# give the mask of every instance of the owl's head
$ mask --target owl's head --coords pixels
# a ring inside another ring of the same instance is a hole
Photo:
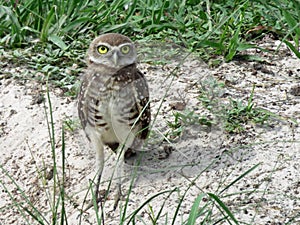
[[[96,66],[102,66],[115,69],[120,69],[128,65],[135,63],[137,56],[135,47],[132,41],[127,37],[123,35],[115,33],[108,33],[100,36],[94,39],[90,45],[87,56],[88,64],[93,64]]]

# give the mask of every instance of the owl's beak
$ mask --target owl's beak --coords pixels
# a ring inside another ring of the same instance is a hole
[[[112,57],[113,59],[114,65],[117,66],[118,62],[118,57],[117,52],[114,52]]]

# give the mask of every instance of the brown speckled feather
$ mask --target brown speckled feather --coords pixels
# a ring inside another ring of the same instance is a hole
[[[103,94],[112,93],[110,92],[114,87],[118,87],[122,90],[126,86],[130,85],[129,89],[132,90],[132,94],[135,99],[135,103],[130,110],[134,111],[136,118],[139,117],[138,121],[135,121],[134,125],[139,127],[140,131],[137,133],[136,137],[140,139],[146,139],[148,135],[149,131],[150,118],[151,118],[149,98],[149,91],[147,83],[145,78],[143,74],[136,68],[136,64],[132,64],[121,69],[114,74],[109,76],[104,85],[103,80],[99,81],[95,74],[87,73],[83,78],[79,94],[78,109],[79,116],[84,130],[89,120],[88,118],[91,112],[90,108],[91,108],[90,104],[84,103],[83,98],[86,102],[95,101],[95,99],[91,99],[88,97],[88,93],[92,87],[102,91],[99,91],[99,100]],[[109,146],[112,150],[116,151],[120,143],[104,143]],[[106,96],[105,99],[107,100],[113,96]],[[94,112],[95,115],[98,112]],[[128,124],[131,126],[134,124]]]

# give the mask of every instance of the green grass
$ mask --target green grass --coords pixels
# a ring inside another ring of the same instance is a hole
[[[211,65],[217,65],[224,60],[229,62],[249,48],[258,48],[266,51],[257,45],[256,41],[261,39],[266,35],[270,34],[282,41],[299,57],[299,38],[300,34],[299,23],[300,11],[299,2],[295,0],[251,1],[247,0],[239,1],[199,1],[195,0],[181,1],[135,0],[97,1],[83,0],[54,1],[28,0],[24,1],[2,0],[0,4],[0,51],[4,56],[1,60],[14,62],[18,64],[27,66],[50,77],[56,85],[65,88],[69,95],[75,95],[76,91],[72,87],[79,73],[78,69],[84,66],[83,62],[88,43],[98,34],[108,32],[118,32],[129,36],[135,41],[144,41],[157,40],[163,43],[175,43],[200,55],[205,61],[209,61]],[[4,51],[10,53],[4,55]]]
[[[266,3],[262,1],[199,1],[195,0],[185,1],[161,1],[149,0],[145,1],[137,0],[131,1],[127,0],[107,1],[80,1],[76,0],[60,1],[32,1],[28,0],[23,2],[11,1],[2,1],[0,9],[1,27],[0,37],[2,42],[12,46],[24,46],[37,38],[42,42],[49,42],[64,50],[70,49],[72,41],[85,35],[92,36],[96,33],[119,32],[133,36],[138,39],[149,38],[170,39],[187,47],[196,50],[203,47],[212,48],[212,52],[224,55],[228,61],[238,52],[246,47],[256,47],[245,44],[253,39],[246,33],[258,26],[265,26],[271,28],[270,32],[274,32],[278,35],[287,34],[284,38],[292,38],[297,49],[299,38],[299,2],[295,0],[291,1],[270,1]],[[258,38],[264,34],[259,34],[253,38]]]
[[[268,126],[271,122],[271,120],[280,117],[267,110],[255,106],[253,101],[255,96],[255,85],[253,87],[247,102],[230,98],[227,103],[221,97],[221,95],[224,91],[224,84],[212,79],[202,81],[200,91],[199,100],[204,108],[210,112],[202,115],[192,110],[186,110],[182,112],[178,111],[173,112],[173,121],[167,121],[168,129],[165,135],[167,137],[171,140],[174,140],[182,134],[187,127],[197,124],[197,125],[211,127],[219,124],[224,131],[228,133],[239,133],[245,131],[245,127],[250,124],[254,125],[264,125]]]
[[[205,80],[201,86],[199,99],[203,106],[205,108],[210,111],[215,119],[214,123],[219,123],[223,124],[225,131],[229,133],[237,133],[241,132],[245,130],[245,126],[251,124],[268,125],[269,120],[272,118],[279,117],[269,111],[255,106],[253,101],[255,97],[255,86],[253,86],[249,97],[247,102],[230,98],[228,102],[224,101],[225,100],[220,98],[223,92],[224,84],[220,83],[213,79]]]
[[[183,133],[185,128],[191,125],[195,125],[196,124],[200,126],[205,126],[210,127],[216,123],[212,119],[207,116],[203,116],[199,115],[193,111],[191,110],[184,110],[186,111],[182,112],[177,111],[173,112],[173,121],[167,121],[167,125],[169,128],[165,135],[168,139],[173,140],[174,140],[178,137]]]

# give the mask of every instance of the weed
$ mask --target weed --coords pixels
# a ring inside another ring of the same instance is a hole
[[[245,125],[252,122],[255,124],[263,124],[267,121],[268,121],[272,114],[269,111],[262,109],[254,107],[253,98],[255,86],[253,84],[253,87],[249,98],[247,104],[243,104],[243,102],[238,100],[234,100],[230,99],[230,103],[229,106],[225,107],[226,108],[225,115],[225,130],[230,133],[238,133],[245,130],[244,129]]]
[[[210,111],[215,112],[221,109],[219,105],[220,101],[220,97],[224,94],[224,88],[225,84],[216,80],[212,78],[211,78],[201,81],[200,86],[199,93],[200,91],[199,99],[203,106]]]
[[[83,58],[85,54],[83,50],[71,51],[67,54],[59,49],[53,49],[51,45],[47,45],[44,47],[38,44],[38,45],[32,47],[27,49],[20,49],[10,50],[9,53],[3,56],[3,60],[9,61],[8,66],[21,68],[24,73],[19,74],[15,73],[10,74],[11,77],[22,79],[36,79],[42,83],[45,83],[47,80],[53,84],[54,86],[59,87],[64,91],[66,95],[72,97],[76,97],[79,86],[78,76],[82,72],[83,62]]]
[[[232,133],[238,133],[245,130],[245,125],[250,123],[259,124],[261,125],[267,122],[273,114],[267,110],[259,108],[256,108],[253,102],[254,92],[255,86],[253,86],[250,96],[248,100],[247,104],[245,104],[240,100],[229,99],[229,103],[227,104],[221,100],[218,96],[223,92],[221,88],[225,85],[212,80],[204,81],[204,83],[209,86],[202,85],[201,87],[199,99],[204,107],[214,114],[215,118],[219,118],[224,126],[225,131]]]
[[[173,140],[180,136],[184,130],[187,126],[196,124],[197,125],[207,126],[210,127],[214,122],[207,116],[201,116],[197,115],[194,111],[187,110],[183,113],[179,112],[175,112],[173,113],[174,119],[174,121],[167,121],[167,124],[170,129],[169,129],[165,135],[165,137],[167,137]]]
[[[68,118],[64,120],[63,126],[65,131],[69,131],[73,133],[76,130],[81,127],[80,122],[81,121],[72,118]]]
[[[209,110],[211,115],[202,116],[192,111],[187,110],[183,113],[175,111],[173,114],[174,121],[166,121],[169,128],[165,136],[173,140],[180,136],[186,127],[192,125],[196,124],[210,127],[214,124],[224,124],[224,129],[229,133],[239,133],[245,130],[245,126],[250,123],[262,125],[266,123],[271,117],[276,116],[267,110],[255,107],[253,100],[255,86],[253,86],[248,102],[245,104],[240,100],[229,99],[229,103],[227,104],[222,100],[220,98],[224,90],[223,91],[224,84],[218,82],[214,79],[206,79],[201,84],[199,99],[205,109]]]
[[[271,114],[266,110],[261,109],[257,108],[252,108],[252,105],[249,109],[249,105],[244,105],[241,101],[237,101],[231,100],[230,103],[230,107],[227,112],[227,119],[225,123],[225,130],[230,133],[237,133],[241,132],[245,130],[245,125],[249,123],[249,122],[253,122],[255,124],[263,124],[267,121],[269,120]]]

